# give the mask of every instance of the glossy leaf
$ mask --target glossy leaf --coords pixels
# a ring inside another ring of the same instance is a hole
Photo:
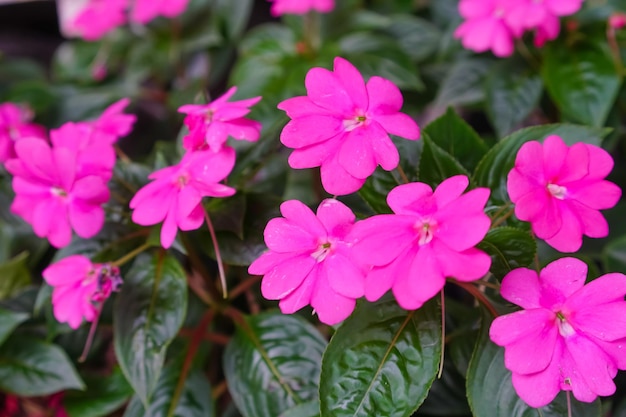
[[[483,86],[485,77],[494,61],[482,58],[469,58],[471,59],[460,60],[450,67],[449,71],[440,86],[433,106],[442,111],[450,106],[457,105],[471,104],[479,102],[484,99],[484,90]]]
[[[427,58],[437,50],[442,35],[438,28],[427,20],[414,16],[406,14],[394,15],[386,31],[396,38],[400,47],[414,60],[419,62]]]
[[[607,272],[626,272],[626,235],[611,241],[603,248],[602,256],[604,267]]]
[[[162,253],[153,257],[146,255],[138,257],[129,272],[125,274],[124,290],[116,297],[113,314],[114,346],[117,359],[125,376],[143,403],[147,405],[160,375],[168,346],[178,332],[183,322],[187,304],[187,290],[185,273],[176,259]]]
[[[133,394],[133,390],[128,383],[119,368],[115,368],[112,374],[108,376],[91,376],[85,377],[85,381],[87,388],[84,392],[70,391],[63,397],[63,404],[66,411],[70,417],[101,417],[109,415],[123,406]]]
[[[283,413],[279,417],[320,417],[320,404],[319,400],[314,400],[299,405],[292,408]]]
[[[469,172],[462,166],[460,162],[446,151],[440,147],[428,136],[425,133],[422,138],[424,144],[421,156],[419,168],[419,180],[428,184],[434,187],[446,179],[459,174],[469,176]]]
[[[29,314],[22,312],[17,312],[13,311],[0,307],[0,345],[4,344],[3,343],[16,328],[22,323],[27,320],[30,316]]]
[[[321,417],[369,416],[406,417],[411,415],[425,399],[438,371],[441,350],[441,323],[439,308],[434,300],[415,311],[407,311],[400,308],[392,297],[387,296],[375,303],[360,302],[356,310],[337,330],[324,354],[320,387]]]
[[[21,335],[9,338],[0,348],[0,390],[22,396],[42,396],[68,389],[83,389],[84,385],[66,354],[62,349],[55,345],[47,343],[37,339]]]
[[[607,132],[603,129],[567,124],[552,124],[532,127],[519,130],[506,137],[492,148],[482,159],[477,167],[473,178],[476,185],[488,187],[492,190],[490,200],[497,205],[501,205],[509,200],[506,188],[507,175],[513,167],[518,150],[527,141],[541,141],[550,135],[558,135],[569,145],[579,141],[591,144],[598,145]]]
[[[479,243],[477,247],[490,255],[492,259],[490,271],[497,279],[501,280],[507,273],[516,268],[529,266],[533,262],[537,247],[535,239],[527,231],[509,227],[499,227],[489,231],[482,242]]]
[[[618,73],[603,31],[601,36],[588,36],[571,46],[564,41],[549,43],[544,50],[544,61],[542,67],[542,76],[548,91],[562,113],[565,120],[599,127],[603,126],[616,98],[621,82],[621,78]]]
[[[266,312],[248,318],[238,324],[237,331],[225,350],[223,362],[230,393],[241,414],[245,417],[257,417],[278,416],[294,407],[316,399],[322,353],[327,343],[313,326],[297,316],[283,315],[277,312]]]
[[[363,199],[376,213],[380,214],[393,213],[386,202],[386,198],[389,192],[395,187],[399,185],[398,180],[394,177],[393,173],[385,171],[378,167],[358,192]]]
[[[496,416],[517,417],[562,417],[567,416],[566,396],[563,392],[548,406],[537,409],[530,407],[521,400],[515,391],[511,382],[511,372],[504,367],[504,349],[491,342],[489,338],[489,328],[493,319],[485,314],[483,318],[480,332],[469,367],[467,378],[467,395],[474,417],[492,417]],[[572,399],[572,417],[600,417],[600,401],[598,400],[590,404],[582,403]]]

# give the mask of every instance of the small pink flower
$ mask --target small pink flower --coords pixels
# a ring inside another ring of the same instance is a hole
[[[36,124],[30,123],[32,119],[32,113],[26,109],[8,101],[7,103],[0,103],[0,164],[16,156],[14,149],[15,142],[26,137],[30,137],[46,139],[46,132],[44,127]]]
[[[110,144],[117,142],[117,140],[127,135],[131,132],[136,119],[135,115],[123,113],[123,110],[129,105],[130,101],[128,98],[124,98],[112,104],[104,110],[98,119],[88,122],[99,138],[91,140],[106,142]]]
[[[179,229],[185,231],[198,229],[202,225],[204,218],[204,210],[201,203],[202,198],[207,196],[216,197],[232,196],[236,189],[218,183],[228,176],[234,166],[235,160],[235,153],[233,149],[225,147],[220,152],[202,151],[187,153],[177,165],[161,169],[152,173],[149,178],[154,180],[139,190],[130,202],[130,208],[134,210],[131,218],[137,224],[146,226],[156,224],[163,221],[161,232],[161,243],[164,248],[169,248],[172,244]]]
[[[184,12],[188,4],[189,0],[135,0],[133,9],[130,17],[131,21],[145,24],[158,16],[164,16],[170,18],[176,17]]]
[[[461,281],[471,281],[479,279],[487,273],[491,264],[491,257],[474,247],[484,238],[492,222],[483,211],[490,192],[487,188],[478,188],[463,194],[469,183],[468,177],[458,175],[445,180],[434,191],[425,183],[411,183],[398,186],[388,194],[387,201],[394,214],[373,216],[357,223],[348,239],[354,243],[355,257],[361,262],[373,266],[366,279],[365,286],[365,297],[370,301],[377,300],[391,288],[400,306],[408,310],[419,308],[442,289],[448,276]]]
[[[98,312],[98,307],[114,292],[118,290],[122,282],[118,268],[109,264],[94,264],[87,258],[81,255],[71,255],[47,267],[43,272],[44,279],[53,289],[52,295],[53,313],[57,321],[67,323],[71,328],[76,329],[80,326],[83,320],[90,322],[94,320]]]
[[[304,204],[296,200],[285,201],[281,206],[281,213],[284,217],[270,220],[264,232],[265,240],[269,250],[251,264],[249,268],[249,274],[264,275],[261,287],[262,295],[267,299],[280,300],[279,307],[283,313],[290,314],[310,304],[323,322],[332,326],[348,317],[354,309],[357,298],[363,295],[365,270],[354,261],[350,246],[345,240],[355,221],[355,216],[349,208],[337,200],[327,199],[320,204],[317,211],[317,216]]]
[[[512,379],[513,385],[519,396],[532,407],[541,407],[550,403],[561,390],[572,391],[576,399],[585,402],[592,402],[599,396],[606,396],[615,393],[614,379],[618,369],[626,369],[626,355],[622,352],[626,344],[626,276],[618,273],[604,275],[585,285],[587,267],[585,263],[575,258],[562,258],[547,265],[540,273],[524,268],[519,268],[506,275],[502,282],[501,293],[505,299],[523,308],[523,310],[496,318],[490,328],[490,338],[498,345],[505,347],[505,365],[513,374]]]
[[[60,0],[58,4],[59,15],[61,24],[61,29],[66,36],[78,36],[89,41],[94,41],[99,39],[116,28],[126,23],[126,11],[129,0]]]
[[[332,11],[335,6],[335,0],[268,0],[273,3],[271,9],[271,14],[274,16],[279,16],[285,14],[293,14],[302,15],[314,10],[315,10],[321,13],[327,13]]]
[[[400,91],[391,81],[377,76],[372,77],[366,84],[357,69],[345,59],[338,57],[334,59],[334,72],[321,68],[313,68],[307,73],[305,82],[308,95],[291,98],[279,103],[278,108],[285,111],[292,120],[285,126],[281,134],[281,141],[286,147],[295,148],[289,158],[291,168],[310,168],[320,166],[322,184],[328,193],[338,195],[349,194],[359,189],[379,165],[388,171],[396,168],[399,162],[399,153],[388,134],[392,134],[412,140],[419,139],[419,128],[413,119],[400,111],[403,101]]]
[[[547,24],[554,28],[554,23],[546,23],[547,20],[554,21],[558,21],[558,17],[570,15],[576,13],[582,6],[583,0],[516,0],[512,2],[508,2],[505,15],[505,20],[514,33],[520,34],[527,29],[533,29],[543,27]],[[552,39],[556,38],[555,35]]]
[[[623,29],[626,25],[626,13],[622,13],[618,12],[610,16],[608,22],[609,27],[613,29],[618,30]]]
[[[244,118],[250,111],[249,107],[255,105],[262,97],[256,97],[239,101],[227,102],[236,92],[238,87],[232,87],[226,93],[207,105],[183,105],[178,111],[186,114],[185,123],[188,127],[190,132],[183,140],[184,149],[193,151],[208,148],[217,152],[223,147],[229,136],[237,140],[258,141],[260,134],[261,126],[259,122]]]
[[[31,224],[36,235],[47,238],[54,247],[64,247],[70,243],[73,229],[80,237],[89,238],[98,233],[104,222],[104,212],[101,205],[109,200],[109,191],[102,177],[85,172],[78,172],[78,153],[74,150],[62,147],[51,147],[42,139],[26,138],[16,143],[15,148],[17,158],[6,161],[6,169],[14,176],[12,184],[16,195],[10,209]]]
[[[610,155],[599,147],[578,142],[569,148],[559,136],[548,136],[542,144],[535,141],[525,143],[518,152],[514,167],[508,175],[507,187],[510,198],[515,205],[515,214],[521,220],[530,222],[534,234],[561,252],[573,252],[581,248],[583,235],[596,238],[608,236],[608,224],[598,210],[614,207],[621,195],[620,188],[604,179],[612,169],[613,161]]]
[[[459,4],[459,11],[461,15],[465,20],[454,32],[454,37],[460,39],[465,48],[478,52],[485,52],[490,49],[496,56],[503,57],[509,56],[513,53],[514,49],[513,39],[521,36],[521,32],[515,33],[505,20],[506,10],[506,6],[510,3],[506,0],[461,0]]]

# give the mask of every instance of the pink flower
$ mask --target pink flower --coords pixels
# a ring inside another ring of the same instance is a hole
[[[144,24],[160,15],[170,18],[175,17],[183,13],[187,6],[189,0],[135,0],[133,9],[130,17],[131,21],[138,22]]]
[[[396,168],[399,162],[399,154],[388,134],[392,134],[412,140],[419,139],[419,129],[414,120],[400,111],[403,101],[400,91],[391,81],[377,76],[372,77],[366,84],[357,69],[345,59],[338,57],[334,61],[334,72],[321,68],[313,68],[308,72],[305,82],[308,95],[291,98],[279,103],[278,108],[285,111],[292,120],[286,125],[281,134],[281,140],[284,145],[294,149],[289,158],[289,165],[294,168],[310,168],[320,166],[322,184],[328,193],[338,195],[348,194],[358,190],[378,165],[388,171]]]
[[[478,188],[461,195],[470,182],[467,177],[459,175],[445,180],[434,191],[425,183],[411,183],[398,186],[388,194],[387,201],[394,214],[373,216],[357,223],[348,239],[353,242],[355,256],[359,261],[373,266],[365,280],[365,297],[371,301],[377,300],[391,288],[400,306],[408,310],[419,308],[443,288],[446,277],[453,277],[460,281],[471,281],[479,279],[487,273],[491,264],[490,256],[474,247],[484,238],[491,224],[489,217],[483,211],[489,195],[489,189]]]
[[[540,27],[545,27],[547,20],[553,21],[558,21],[558,16],[566,16],[576,13],[582,6],[583,0],[516,0],[513,2],[508,2],[505,15],[505,20],[514,33],[520,34],[526,29],[532,29]],[[549,23],[553,27],[555,23]],[[552,39],[556,38],[555,35]]]
[[[547,265],[540,273],[524,268],[513,269],[502,281],[501,294],[505,299],[523,308],[523,310],[496,318],[490,328],[490,338],[498,345],[505,347],[505,365],[513,374],[512,379],[513,385],[519,396],[532,407],[541,407],[550,403],[561,390],[572,391],[576,399],[585,402],[592,402],[598,396],[612,395],[616,390],[612,379],[619,369],[626,369],[626,355],[622,354],[626,343],[626,275],[615,273],[602,276],[585,285],[587,267],[585,263],[575,258],[562,258]]]
[[[616,30],[620,30],[626,26],[626,13],[622,13],[618,12],[613,14],[609,17],[608,23],[609,27]]]
[[[124,98],[112,104],[103,111],[99,118],[88,123],[99,137],[97,139],[93,139],[111,144],[117,142],[117,140],[127,135],[131,132],[136,119],[135,115],[123,113],[123,110],[129,105],[130,101],[128,98]]]
[[[271,14],[274,16],[279,16],[285,14],[295,14],[302,15],[314,10],[315,10],[321,13],[327,13],[332,11],[335,6],[335,0],[268,0],[273,3],[271,9]]]
[[[202,225],[204,218],[204,210],[201,203],[202,198],[207,196],[216,197],[223,197],[232,195],[236,192],[233,188],[217,183],[228,176],[234,166],[235,160],[235,153],[233,149],[225,147],[221,152],[201,151],[185,154],[179,164],[161,169],[151,174],[149,178],[154,180],[139,190],[130,202],[130,207],[134,209],[131,220],[140,225],[153,225],[163,221],[161,232],[161,243],[164,248],[169,248],[174,240],[178,229],[185,231],[198,229]]]
[[[612,169],[613,161],[610,155],[599,147],[578,142],[569,148],[559,136],[548,136],[542,144],[536,141],[525,143],[518,152],[514,167],[508,175],[507,187],[510,198],[515,205],[515,214],[520,220],[529,221],[536,236],[542,239],[561,252],[574,252],[582,246],[582,235],[596,238],[608,236],[608,224],[598,210],[614,207],[621,195],[620,188],[604,179]]]
[[[53,287],[52,297],[53,313],[58,322],[66,322],[71,328],[76,329],[81,325],[83,319],[89,322],[93,321],[98,313],[98,308],[113,292],[118,290],[122,282],[118,268],[109,264],[92,264],[89,259],[81,255],[71,255],[47,267],[43,272],[43,277],[48,284]]]
[[[490,49],[496,56],[503,57],[510,56],[514,50],[513,39],[521,36],[521,33],[515,33],[505,20],[507,0],[461,0],[459,4],[459,11],[461,15],[465,20],[454,32],[454,37],[460,39],[465,48],[478,52],[484,52]]]
[[[59,15],[61,24],[61,29],[66,36],[78,36],[90,41],[98,40],[116,28],[126,23],[126,10],[128,6],[128,0],[60,0],[58,4]]]
[[[280,300],[279,307],[283,313],[290,314],[310,304],[323,322],[332,326],[348,317],[354,309],[357,298],[363,295],[365,270],[353,260],[351,249],[345,238],[355,223],[355,216],[349,208],[337,200],[327,199],[318,206],[317,217],[307,206],[296,200],[285,201],[281,206],[281,213],[284,217],[270,220],[264,231],[265,241],[269,250],[251,264],[248,270],[250,274],[264,275],[261,287],[262,294],[267,299]]]
[[[101,206],[109,199],[109,193],[104,180],[100,176],[77,171],[78,153],[74,150],[62,147],[51,147],[42,139],[26,138],[16,143],[15,148],[17,158],[6,161],[6,169],[14,176],[12,184],[16,195],[10,209],[32,225],[36,235],[47,238],[54,247],[63,247],[70,243],[73,229],[80,237],[87,238],[94,236],[101,228],[104,222],[104,212]]]
[[[258,141],[260,134],[261,126],[259,122],[244,118],[250,111],[249,107],[255,105],[262,97],[256,97],[239,101],[227,102],[236,92],[238,87],[231,87],[226,93],[207,105],[184,105],[177,110],[182,113],[186,113],[185,123],[191,132],[183,140],[184,148],[192,151],[206,149],[208,147],[217,153],[223,147],[229,136],[237,140]]]
[[[46,133],[45,128],[39,125],[31,123],[32,117],[32,113],[26,109],[8,101],[7,103],[0,103],[0,163],[3,163],[9,159],[15,157],[14,145],[16,141],[28,137],[46,139]]]

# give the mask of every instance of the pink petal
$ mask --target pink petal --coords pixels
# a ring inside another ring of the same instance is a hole
[[[325,199],[320,204],[316,213],[319,220],[327,231],[329,236],[338,237],[343,239],[350,230],[355,221],[355,216],[349,207],[335,199]]]
[[[487,16],[492,14],[494,10],[495,2],[492,0],[461,0],[458,7],[459,13],[466,19],[470,19],[478,17]]]
[[[452,250],[461,251],[474,246],[484,238],[491,225],[491,219],[485,214],[483,210],[489,196],[490,190],[485,188],[480,188],[471,191],[463,195],[437,212],[434,217],[438,223],[438,228],[435,233],[435,238],[443,240]]]
[[[168,212],[171,208],[173,202],[176,197],[176,192],[174,188],[169,186],[164,187],[163,183],[155,181],[147,185],[140,189],[130,202],[130,207],[134,210],[132,216],[133,222],[145,226],[156,224],[164,220]]]
[[[338,161],[337,155],[333,155],[324,160],[320,168],[320,174],[323,187],[329,194],[336,195],[347,195],[359,190],[362,187],[366,180],[365,178],[362,179],[352,176]]]
[[[437,203],[438,208],[441,209],[449,204],[459,198],[468,186],[469,184],[469,178],[464,175],[457,175],[446,179],[438,185],[433,194],[434,197]]]
[[[66,322],[71,328],[75,329],[79,328],[82,323],[84,315],[88,315],[93,319],[93,307],[87,297],[88,290],[79,286],[77,287],[63,287],[55,289],[52,294],[53,312],[56,319],[60,322]],[[90,308],[92,311],[86,314]]]
[[[12,186],[15,193],[24,196],[31,196],[37,198],[42,198],[46,197],[50,195],[50,186],[37,182],[18,176],[14,176],[12,182]]]
[[[265,298],[274,300],[283,299],[300,286],[309,275],[311,280],[316,280],[318,271],[317,263],[314,258],[306,254],[294,256],[283,260],[280,264],[275,265],[272,269],[265,274],[261,284],[261,290],[262,294]]]
[[[312,102],[308,96],[299,96],[285,100],[278,104],[278,109],[285,111],[288,117],[295,119],[313,115],[324,116],[334,116],[334,113],[330,110],[325,109]]]
[[[381,140],[377,137],[371,138],[369,128],[363,127],[359,127],[350,132],[345,135],[344,140],[339,150],[339,164],[351,175],[359,179],[365,179],[372,174],[376,167],[376,157],[370,144],[371,141]],[[382,133],[386,136],[386,133]]]
[[[328,283],[333,291],[343,296],[354,299],[362,297],[365,292],[365,274],[352,260],[338,253],[334,253],[325,259],[321,268],[325,272]]]
[[[160,236],[161,240],[161,244],[163,248],[167,249],[171,246],[174,241],[178,231],[178,226],[175,219],[176,204],[174,203],[166,214],[163,224],[162,224]]]
[[[567,183],[585,178],[589,172],[589,154],[587,145],[582,143],[576,143],[570,147],[563,165],[556,181],[559,183]],[[546,159],[548,159],[550,155],[546,155]]]
[[[555,14],[559,16],[565,16],[576,13],[582,6],[583,0],[546,0],[546,6],[549,7],[550,11]]]
[[[183,217],[178,217],[176,220],[178,227],[181,231],[185,231],[196,230],[200,228],[204,222],[204,209],[202,205],[198,204],[189,214]],[[180,213],[177,214],[180,215]]]
[[[52,148],[52,154],[53,162],[55,165],[58,181],[60,181],[59,185],[66,190],[70,190],[74,183],[76,171],[76,166],[77,154],[71,150],[68,149],[55,147],[56,148]]]
[[[505,367],[515,373],[528,374],[542,371],[546,369],[552,359],[555,346],[559,333],[557,328],[554,323],[554,314],[544,309],[540,310],[530,310],[527,312],[541,311],[541,314],[516,315],[516,321],[508,321],[509,325],[514,328],[509,331],[515,332],[515,328],[518,327],[518,333],[522,330],[517,326],[523,326],[528,330],[524,335],[519,337],[514,341],[507,344],[505,350]],[[536,323],[528,318],[537,319]]]
[[[378,76],[372,76],[367,83],[367,89],[370,99],[368,111],[368,115],[372,115],[373,120],[379,121],[379,116],[385,115],[392,116],[398,114],[403,104],[403,97],[398,87],[393,82]]]
[[[589,159],[588,174],[585,180],[601,179],[605,178],[612,170],[614,166],[614,162],[613,159],[609,153],[603,149],[599,147],[587,144],[586,148],[589,155]]]
[[[435,199],[430,198],[433,194],[431,187],[424,183],[413,183],[403,184],[396,187],[390,191],[387,197],[387,202],[390,207],[396,214],[403,215],[431,215],[436,209]]]
[[[412,246],[416,236],[412,226],[414,222],[413,217],[397,215],[376,215],[356,223],[347,239],[353,242],[354,256],[360,263],[367,265],[381,266],[389,263],[395,259],[407,246]]]
[[[261,124],[257,121],[241,118],[242,119],[233,120],[226,124],[227,130],[227,134],[231,137],[237,140],[244,140],[254,142],[258,140],[260,136]]]
[[[626,338],[626,302],[620,300],[616,302],[599,305],[588,306],[579,310],[573,311],[569,318],[574,327],[601,340],[608,341],[615,341],[621,339]]]
[[[302,284],[280,301],[279,305],[280,309],[283,314],[291,314],[310,304],[312,295],[316,282],[314,276],[308,276],[302,283]],[[316,277],[318,272],[312,271],[311,274],[315,274]]]
[[[55,168],[50,147],[46,142],[40,139],[32,138],[25,138],[15,143],[15,150],[18,157],[22,162],[27,170],[38,177],[53,182],[56,178],[56,168]]]
[[[312,253],[318,247],[318,236],[311,235],[307,230],[303,229],[300,225],[286,219],[280,218],[274,218],[269,221],[265,229],[264,234],[265,243],[271,250],[283,253],[308,251],[308,253]]]
[[[604,304],[611,303],[619,301],[623,301],[626,294],[626,276],[620,273],[611,273],[602,276],[592,281],[575,292],[569,297],[565,305],[570,311],[584,310],[588,307],[597,306]],[[574,258],[565,258],[569,260]]]
[[[564,303],[566,299],[584,286],[587,274],[588,266],[582,261],[575,258],[561,258],[552,262],[542,269],[539,276],[540,284],[542,288],[541,305],[547,308],[557,308]]]
[[[526,309],[536,308],[540,308],[541,289],[538,275],[535,271],[525,268],[518,268],[508,273],[503,279],[500,290],[502,297],[508,301]]]
[[[590,237],[597,238],[602,238],[608,236],[609,232],[609,227],[606,220],[599,211],[590,208],[576,201],[570,201],[569,205],[572,211],[574,211],[582,226],[582,233]]]
[[[184,218],[189,216],[193,210],[201,204],[202,197],[198,191],[193,187],[189,186],[185,186],[180,189],[176,197],[177,199],[177,206],[176,218],[178,223],[180,223],[180,220]]]
[[[532,192],[540,191],[545,192],[546,185],[538,183],[535,179],[526,176],[516,168],[513,168],[509,173],[507,177],[507,191],[512,202],[516,203],[522,197]]]
[[[297,225],[308,232],[312,236],[318,238],[327,238],[327,232],[323,225],[310,208],[298,200],[290,200],[282,203],[280,207],[281,214],[292,223]]]
[[[561,389],[560,381],[562,379],[559,360],[562,354],[563,348],[561,339],[556,341],[553,358],[548,366],[542,371],[528,375],[524,375],[517,373],[513,373],[512,378],[512,383],[519,396],[529,405],[536,408],[545,406],[552,402]]]
[[[582,245],[583,226],[577,214],[573,212],[569,206],[563,203],[560,210],[562,218],[562,226],[559,231],[555,235],[545,239],[548,244],[561,252],[576,252]]]
[[[431,244],[435,252],[440,254],[440,259],[445,260],[440,262],[440,266],[445,276],[452,277],[460,281],[473,281],[479,279],[487,274],[491,265],[491,257],[484,252],[476,248],[472,248],[459,252],[450,249],[445,245],[435,240]]]
[[[254,261],[251,264],[248,269],[248,273],[254,275],[263,275],[276,266],[288,259],[294,257],[294,253],[280,253],[269,250],[265,252]]]
[[[290,155],[288,159],[289,166],[296,169],[311,168],[321,166],[326,159],[330,159],[331,155],[335,152],[339,144],[339,142],[332,140],[294,150]]]
[[[95,176],[92,175],[78,179],[74,184],[71,190],[71,194],[74,199],[81,200],[96,205],[102,204],[108,201],[110,195],[109,190],[101,177]]]
[[[392,288],[395,297],[401,307],[407,310],[411,310],[419,308],[428,300],[437,294],[442,289],[445,284],[445,278],[439,264],[436,253],[427,245],[423,245],[416,253],[414,257],[411,261],[410,269],[403,276],[399,276],[395,281]],[[411,256],[407,255],[407,261]]]
[[[621,197],[621,189],[616,185],[608,181],[593,181],[571,187],[567,187],[567,199],[571,199],[576,200],[592,209],[598,210],[611,208],[615,206]]]
[[[381,166],[385,170],[390,171],[398,167],[399,161],[399,153],[394,143],[378,122],[374,121],[367,127],[370,145],[374,154],[376,163]]]
[[[83,238],[89,238],[95,236],[101,229],[104,224],[105,218],[104,210],[99,206],[95,206],[86,204],[82,204],[79,202],[74,202],[68,206],[69,220],[73,230],[75,231],[77,235]]]
[[[320,143],[328,140],[346,131],[343,126],[342,120],[333,116],[313,115],[301,117],[290,121],[283,129],[281,133],[280,139],[283,144],[290,148],[300,148]]]
[[[569,149],[563,140],[558,136],[554,135],[547,136],[543,143],[543,153],[544,175],[547,180],[549,180],[557,177],[562,169],[568,155]]]
[[[395,271],[400,268],[396,265],[402,261],[397,259],[390,263],[381,267],[374,267],[367,273],[365,281],[365,296],[368,301],[372,302],[381,298],[385,293],[391,289],[397,276]],[[407,269],[410,267],[410,258],[406,264]]]
[[[351,100],[357,108],[364,110],[368,108],[368,104],[371,108],[368,95],[372,93],[368,87],[366,90],[366,86],[362,76],[358,70],[348,61],[340,57],[336,57],[334,60],[334,73],[338,80],[345,89]]]
[[[544,155],[542,146],[539,142],[531,141],[523,144],[518,152],[515,162],[515,167],[522,176],[534,181],[538,184],[545,184],[547,183],[544,170]]]
[[[606,396],[612,395],[616,388],[612,378],[616,376],[617,370],[612,360],[595,344],[585,337],[576,334],[569,337],[565,338],[565,345],[567,350],[571,355],[577,368],[592,392],[597,395]]]
[[[533,308],[535,309],[522,310],[500,316],[494,319],[490,328],[490,339],[497,345],[506,347],[506,346],[527,338],[533,334],[540,333],[549,327],[555,327],[554,321],[557,316],[549,310],[542,308]]]
[[[93,267],[91,262],[87,257],[80,255],[71,255],[49,266],[42,272],[42,276],[49,285],[53,286],[70,285],[76,282],[82,281]]]
[[[387,133],[401,137],[410,140],[417,140],[420,136],[420,131],[419,127],[413,118],[403,113],[396,113],[394,114],[386,114],[376,115],[374,119]]]
[[[317,67],[312,69],[306,74],[305,83],[308,95],[312,102],[328,110],[332,110],[334,114],[344,118],[352,117],[355,109],[355,105],[352,99],[337,76],[332,72],[326,69]]]
[[[190,178],[191,182],[197,182],[209,184],[220,182],[228,176],[234,167],[236,154],[233,148],[225,147],[218,152],[208,151],[199,151],[186,154],[181,161],[180,166],[184,166],[188,163]]]
[[[533,232],[541,239],[550,239],[565,228],[569,227],[564,218],[566,212],[570,212],[561,201],[547,195],[546,191],[542,190],[527,195],[518,201],[515,210],[516,216],[521,220],[527,220],[531,222]],[[536,206],[532,206],[531,198],[538,202]],[[528,218],[531,213],[535,213],[533,218]]]
[[[329,283],[326,273],[329,272],[326,268],[320,268],[320,272],[317,279],[315,288],[311,297],[311,305],[315,310],[318,315],[321,322],[330,325],[334,325],[346,319],[351,314],[355,307],[357,301],[353,298],[344,296],[335,292]]]

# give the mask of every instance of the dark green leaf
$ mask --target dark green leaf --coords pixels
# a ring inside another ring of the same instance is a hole
[[[436,300],[431,301],[418,310],[406,311],[399,307],[393,298],[387,296],[375,303],[360,303],[352,315],[342,324],[333,337],[323,357],[320,387],[321,413],[323,417],[365,416],[409,417],[425,399],[437,373],[441,350],[441,320]]]
[[[257,417],[278,416],[297,405],[316,399],[322,353],[327,343],[315,328],[297,316],[289,316],[274,312],[267,312],[246,318],[244,322],[239,324],[235,335],[228,345],[224,354],[224,370],[232,398],[244,417]]]
[[[419,62],[427,58],[435,52],[439,45],[441,34],[438,28],[427,20],[406,14],[393,15],[391,21],[386,31],[396,38],[401,48],[414,60]]]
[[[21,396],[42,396],[68,389],[83,389],[84,385],[66,354],[58,346],[46,343],[36,339],[21,335],[17,337],[10,337],[0,348],[0,389]]]
[[[513,168],[517,152],[524,143],[530,141],[541,141],[550,135],[558,135],[569,145],[579,141],[600,146],[600,142],[607,132],[603,129],[565,124],[554,124],[531,127],[519,130],[506,137],[492,148],[481,160],[474,174],[475,185],[488,187],[492,190],[490,200],[497,205],[501,205],[509,200],[506,188],[506,182],[509,171]]]
[[[504,61],[496,66],[486,79],[486,112],[499,138],[509,133],[523,121],[532,111],[537,106],[543,90],[543,83],[539,76],[531,73],[517,62]]]
[[[529,266],[533,262],[537,247],[535,239],[526,231],[510,227],[499,227],[489,231],[482,242],[477,245],[478,248],[483,250],[491,256],[492,260],[490,271],[497,279],[501,280],[507,273],[516,268]]]
[[[566,41],[551,42],[544,49],[544,61],[542,67],[542,75],[548,91],[566,120],[598,127],[603,126],[617,95],[621,82],[621,78],[618,73],[609,47],[606,41],[605,35],[603,31],[601,36],[593,36],[585,37],[571,47]]]
[[[14,295],[29,285],[31,282],[30,274],[27,268],[26,263],[29,253],[23,252],[7,262],[0,264],[0,300],[12,297]]]
[[[278,417],[320,417],[320,404],[319,400],[312,400],[314,401],[307,402],[294,407],[288,410]]]
[[[209,200],[205,207],[210,216],[212,222],[216,231],[229,231],[234,233],[241,239],[243,239],[244,227],[244,219],[247,203],[246,195],[238,192],[236,195],[226,198],[216,198]]]
[[[471,58],[457,61],[450,69],[439,88],[433,107],[442,110],[450,106],[458,105],[471,104],[484,100],[484,88],[483,88],[485,77],[493,61],[482,58]]]
[[[30,316],[29,314],[22,312],[17,312],[13,311],[0,307],[0,344],[1,346],[4,342],[15,329],[20,324],[28,319]]]
[[[470,414],[469,408],[465,394],[465,378],[455,368],[446,362],[441,378],[435,379],[426,399],[417,412],[416,416],[428,415],[430,417],[434,416],[449,417],[457,416],[464,417]]]
[[[488,151],[488,147],[482,139],[463,119],[456,114],[452,108],[448,108],[446,113],[426,126],[423,132],[439,147],[458,160],[462,166],[470,172],[474,170],[481,159]]]
[[[602,257],[604,265],[604,269],[609,272],[626,272],[626,235],[611,241],[603,248]]]
[[[446,151],[434,143],[432,139],[424,133],[422,137],[423,143],[423,149],[420,161],[419,170],[419,177],[420,181],[424,182],[434,187],[446,179],[456,175],[464,175],[469,176],[469,172],[461,165],[461,163]]]
[[[253,6],[253,0],[217,0],[214,4],[216,14],[219,18],[222,24],[222,29],[227,35],[228,39],[233,40],[239,38],[242,33],[245,29],[249,20]]]
[[[492,343],[489,338],[489,330],[492,318],[484,314],[479,337],[474,350],[467,376],[467,392],[469,403],[475,417],[563,417],[567,415],[566,397],[563,392],[548,406],[537,409],[529,407],[520,399],[515,391],[511,382],[511,372],[504,367],[504,349]],[[600,417],[600,401],[598,400],[591,404],[581,403],[572,398],[572,417]]]
[[[167,347],[176,335],[184,320],[187,302],[187,290],[185,273],[175,258],[161,253],[154,257],[143,255],[136,259],[131,269],[125,276],[124,288],[115,300],[113,316],[114,342],[115,352],[122,371],[143,403],[147,405],[158,380],[164,361]]]
[[[70,417],[100,417],[107,416],[118,409],[125,404],[134,392],[119,369],[115,368],[114,372],[109,376],[91,376],[85,377],[85,382],[88,388],[83,392],[69,391],[63,398],[64,408]]]

